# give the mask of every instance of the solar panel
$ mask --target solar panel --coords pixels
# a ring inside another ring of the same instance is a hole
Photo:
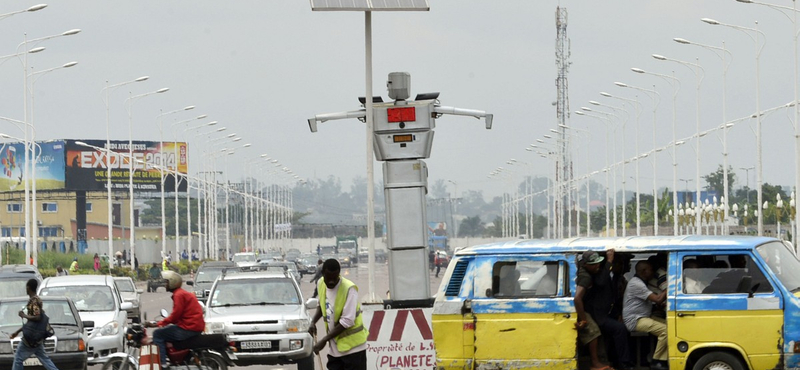
[[[427,0],[310,0],[313,11],[428,11],[430,8]]]

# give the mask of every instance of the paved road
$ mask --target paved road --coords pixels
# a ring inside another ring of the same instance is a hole
[[[164,308],[171,312],[172,305],[171,294],[165,292],[161,289],[155,293],[147,293],[145,283],[139,283],[138,288],[145,290],[141,298],[141,305],[142,312],[148,319],[152,319],[157,316],[160,309]],[[363,303],[368,297],[368,269],[366,264],[362,264],[357,267],[347,268],[343,268],[342,275],[356,283],[359,287],[360,296]],[[376,292],[376,296],[380,299],[384,299],[389,289],[388,269],[386,264],[376,264],[375,280]],[[305,276],[301,285],[301,290],[303,295],[306,299],[312,296],[314,287],[313,284],[309,284],[310,276]],[[262,370],[295,369],[296,365],[269,366],[258,365],[246,367],[249,370]],[[430,276],[431,280],[431,292],[435,292],[438,288],[444,271],[443,270],[437,279],[432,272]],[[323,350],[321,353],[324,365],[328,350]],[[324,332],[324,326],[320,321],[317,326],[319,332]],[[89,370],[100,370],[101,366],[91,366]],[[189,291],[192,287],[185,286]]]

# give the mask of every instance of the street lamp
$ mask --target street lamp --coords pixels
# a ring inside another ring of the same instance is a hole
[[[636,209],[636,228],[637,236],[641,235],[640,212],[639,172],[639,120],[641,113],[641,104],[638,100],[638,95],[635,99],[631,99],[615,96],[606,92],[600,92],[602,96],[620,100],[631,104],[634,108],[636,115],[635,138],[635,151],[637,154],[635,159],[636,163],[635,170],[635,187]],[[626,236],[626,229],[625,225],[626,217],[626,181],[624,169],[627,160],[624,156],[624,147],[625,125],[623,122],[623,170],[622,174],[623,178],[623,236]]]
[[[34,265],[38,266],[38,216],[38,211],[36,201],[36,160],[31,161],[31,189],[32,193],[31,206],[33,210],[31,224],[33,225],[31,235],[33,250]],[[28,77],[32,78],[30,91],[31,95],[30,127],[34,127],[34,122],[35,84],[37,80],[46,74],[59,69],[74,67],[78,63],[74,61],[63,64],[60,66],[46,69],[29,74]],[[32,130],[30,139],[31,144],[35,144],[35,130]],[[32,154],[32,158],[38,158],[34,151]],[[33,145],[31,145],[31,151],[35,150]]]
[[[696,57],[697,63],[692,63],[670,58],[657,54],[653,54],[652,57],[658,60],[675,62],[689,68],[690,70],[694,67],[693,71],[696,78],[696,134],[695,141],[696,163],[696,176],[695,180],[696,184],[696,201],[698,204],[702,203],[700,191],[700,112],[700,86],[705,74],[704,69],[699,64],[699,59]],[[701,217],[697,217],[695,227],[697,233],[702,233],[701,227]],[[703,76],[698,72],[703,71]]]
[[[760,109],[760,55],[766,42],[766,35],[758,29],[758,22],[755,22],[756,28],[743,27],[730,24],[722,23],[713,19],[705,18],[701,18],[703,22],[713,25],[719,25],[735,29],[743,32],[754,41],[755,50],[756,76],[756,112],[757,126],[756,130],[757,152],[757,162],[756,166],[757,180],[757,198],[758,204],[762,204],[763,200],[762,187],[763,180],[762,155],[762,142],[761,138],[762,132],[762,113]],[[763,212],[758,214],[758,236],[763,235]],[[759,35],[763,36],[765,40],[762,45],[759,41]],[[751,31],[755,36],[751,35]]]
[[[160,232],[162,245],[162,255],[166,255],[166,240],[165,217],[165,183],[164,168],[169,165],[165,160],[163,133],[163,117],[169,115],[186,111],[192,110],[196,107],[194,105],[190,105],[183,108],[166,112],[161,112],[156,118],[158,124],[160,137],[159,138],[159,154],[158,161],[160,176],[160,200],[161,212],[160,216],[161,222]],[[174,168],[177,172],[178,164],[178,157],[176,145],[173,146],[173,152],[175,163]],[[176,258],[179,258],[180,254],[177,247],[178,241],[178,237],[176,232],[175,244],[176,242]],[[177,194],[178,177],[174,175],[174,190]],[[177,225],[177,217],[176,219],[176,227]]]
[[[111,192],[112,192],[112,167],[111,160],[112,158],[111,151],[105,153],[107,173],[107,198],[108,228],[108,256],[113,256],[113,217],[112,219],[113,212]],[[149,76],[143,76],[135,79],[111,85],[108,84],[108,80],[106,80],[106,86],[101,90],[101,94],[105,91],[103,102],[104,102],[106,109],[106,131],[107,135],[106,142],[106,149],[110,149],[110,113],[109,102],[110,92],[115,88],[137,82],[141,82],[149,79]],[[119,165],[119,160],[117,156],[117,161]],[[121,168],[121,164],[117,167]]]
[[[731,62],[726,60],[726,53],[732,59],[732,55],[725,47],[725,41],[722,42],[722,47],[713,46],[694,42],[681,38],[673,38],[674,41],[681,44],[698,46],[711,51],[722,61],[722,107],[723,137],[722,141],[723,145],[723,200],[729,199],[728,168],[727,132],[729,127],[727,124],[726,113],[726,83],[727,69]],[[727,221],[728,215],[728,209],[725,205],[723,212],[723,220]],[[726,233],[726,223],[723,221],[723,233]]]
[[[575,114],[595,118],[606,125],[606,143],[605,168],[604,168],[606,183],[605,189],[606,197],[605,201],[606,215],[606,236],[609,236],[610,229],[611,225],[610,220],[610,201],[609,186],[610,188],[609,179],[609,148],[608,144],[610,140],[609,136],[610,132],[609,126],[612,124],[610,119],[599,116],[598,115],[588,114],[583,111],[575,111]],[[614,229],[616,233],[616,219],[614,223],[615,224]],[[616,209],[616,202],[614,207]]]
[[[680,80],[674,77],[674,70],[672,76],[646,71],[639,68],[630,68],[635,73],[652,75],[660,78],[669,84],[673,90],[673,94],[672,98],[673,102],[672,107],[672,147],[673,187],[673,206],[674,214],[678,214],[677,195],[677,149],[676,126],[676,99],[678,91],[680,88]],[[673,235],[678,235],[678,219],[673,216]]]
[[[778,11],[785,15],[792,23],[793,27],[792,31],[793,41],[793,66],[794,78],[793,82],[794,94],[794,102],[797,102],[800,97],[798,93],[798,66],[800,63],[798,60],[798,34],[800,34],[800,30],[798,30],[797,14],[798,12],[796,0],[792,0],[792,7],[778,5],[748,0],[736,0],[743,3],[763,5]],[[795,149],[795,190],[800,189],[800,122],[798,116],[800,108],[795,104],[794,115]],[[800,223],[798,223],[796,229],[792,227],[794,235],[800,235]],[[783,10],[792,11],[791,17]],[[795,246],[798,244],[795,242]]]
[[[134,160],[132,137],[132,109],[135,102],[139,99],[150,95],[163,93],[168,91],[170,88],[161,88],[161,89],[143,94],[133,95],[126,99],[125,103],[130,102],[127,107],[127,111],[129,120],[129,141],[128,145],[129,153],[128,163],[129,175],[129,191],[130,223],[130,230],[129,234],[130,238],[130,257],[131,261],[135,261],[135,234],[134,191],[133,176],[135,169],[137,166]]]
[[[652,133],[653,149],[655,152],[656,146],[656,114],[658,105],[660,102],[660,95],[655,90],[655,86],[651,89],[647,89],[620,82],[614,82],[615,85],[625,88],[629,88],[643,92],[652,98],[653,110],[653,126]],[[657,187],[656,164],[655,155],[651,159],[653,170],[653,205],[654,235],[658,236],[658,223],[659,219],[658,214],[658,200]],[[638,160],[637,162],[636,170],[637,186],[637,204],[639,203],[638,194],[639,194],[638,185],[639,171]],[[637,120],[637,140],[636,149],[638,154],[638,117]],[[658,101],[655,99],[658,95]],[[638,211],[638,204],[637,206],[637,213]]]
[[[612,225],[614,232],[614,236],[617,236],[618,211],[617,202],[618,195],[617,190],[617,175],[616,170],[619,163],[616,160],[616,129],[617,125],[609,118],[607,122],[607,130],[611,130],[613,130],[611,138],[613,148],[612,153],[612,163],[610,169],[612,172],[613,181],[611,182],[613,197],[613,220]],[[614,117],[625,125],[625,121],[619,115],[601,111],[593,110],[587,107],[581,107],[582,110],[601,114],[607,117]],[[615,113],[621,108],[609,106],[595,101],[590,101],[590,104],[611,108]],[[625,225],[625,214],[624,185],[623,186],[623,236],[626,230]],[[624,177],[624,126],[623,128],[622,172]],[[622,179],[623,183],[624,184],[626,180]],[[609,124],[612,129],[609,129]],[[622,108],[623,112],[627,114]]]
[[[7,18],[16,14],[18,14],[26,12],[34,12],[43,9],[47,7],[47,4],[38,4],[25,9],[15,11],[3,14],[0,14],[0,20]]]
[[[175,178],[175,190],[174,194],[175,212],[175,238],[176,242],[175,247],[177,256],[180,252],[179,211],[179,192],[178,192],[180,181],[187,181],[187,216],[190,215],[189,195],[188,194],[189,190],[188,169],[189,163],[187,160],[187,172],[182,180],[176,165]],[[170,127],[173,131],[173,149],[175,158],[179,158],[178,147],[178,133],[174,130],[175,126],[195,120],[201,120],[207,118],[207,115],[203,114],[191,119],[187,119],[173,123]],[[188,237],[187,252],[191,254],[191,220],[189,216],[187,223],[187,233]],[[212,121],[191,128],[187,127],[184,132],[191,129],[197,129],[202,127],[215,125],[218,121]],[[188,146],[187,148],[187,158],[188,156]]]

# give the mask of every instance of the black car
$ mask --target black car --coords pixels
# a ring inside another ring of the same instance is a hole
[[[55,335],[46,339],[44,343],[45,351],[59,370],[85,370],[87,366],[87,360],[86,339],[83,328],[95,326],[93,321],[81,321],[79,314],[71,299],[66,297],[42,297],[43,309],[48,316],[50,325],[55,330]],[[6,335],[0,336],[0,369],[11,369],[14,359],[14,354],[22,336],[21,334],[12,340],[7,335],[14,332],[22,326],[22,322],[17,313],[26,306],[29,298],[25,296],[0,299],[0,331]],[[25,360],[25,370],[33,370],[44,369],[39,360],[35,356]]]
[[[231,273],[236,273],[239,271],[235,262],[229,261],[214,261],[203,263],[198,269],[193,280],[195,294],[199,301],[204,301],[208,298],[208,294],[215,280],[222,274],[224,269],[226,274]]]
[[[25,285],[28,280],[33,278],[40,282],[42,281],[42,277],[37,268],[31,265],[4,265],[0,267],[0,300],[9,297],[26,296],[26,289]]]

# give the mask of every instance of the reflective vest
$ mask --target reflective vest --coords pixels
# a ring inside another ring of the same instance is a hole
[[[344,353],[355,347],[365,343],[369,332],[363,325],[362,315],[360,303],[357,303],[356,310],[356,317],[353,326],[346,329],[335,338],[338,351]],[[341,316],[346,300],[349,289],[354,286],[357,292],[359,288],[350,280],[340,277],[340,281],[334,308],[334,321],[338,322]],[[320,279],[318,283],[318,293],[320,301],[320,308],[325,312],[325,322],[326,332],[329,332],[326,304],[326,295],[327,287],[324,282],[324,279]]]
[[[168,269],[167,259],[164,259],[162,263],[162,269],[163,271],[167,271]]]

